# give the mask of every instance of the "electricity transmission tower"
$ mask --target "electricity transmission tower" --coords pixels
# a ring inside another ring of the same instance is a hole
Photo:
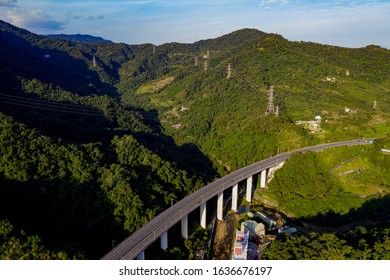
[[[95,56],[93,56],[92,64],[94,68],[95,66],[96,68],[96,64],[97,65]]]
[[[270,114],[275,113],[274,100],[274,93],[273,86],[270,86],[270,91],[268,95],[268,103],[267,108],[265,114],[266,115]]]
[[[210,54],[209,50],[207,50],[207,54],[203,56],[204,62],[204,71],[207,71],[209,66],[209,60]]]
[[[227,69],[227,79],[230,79],[231,78],[231,74],[232,68],[231,63],[229,63]]]

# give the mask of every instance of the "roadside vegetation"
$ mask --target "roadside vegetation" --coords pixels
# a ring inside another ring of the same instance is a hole
[[[294,236],[282,235],[277,238],[266,251],[265,255],[265,259],[272,260],[386,260],[390,259],[390,229],[387,227],[372,227],[368,228],[360,226],[352,230],[342,234],[328,233],[312,233],[308,235]]]

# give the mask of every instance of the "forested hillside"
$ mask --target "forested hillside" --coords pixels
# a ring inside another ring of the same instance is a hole
[[[104,38],[87,35],[77,34],[73,35],[61,34],[54,34],[50,35],[45,35],[45,37],[51,38],[55,38],[69,40],[76,43],[82,43],[86,44],[95,43],[112,43],[112,41],[104,39]]]
[[[121,80],[118,86],[124,104],[143,108],[147,110],[158,109],[159,117],[167,132],[179,143],[197,142],[206,154],[221,165],[221,169],[230,171],[279,152],[294,149],[302,146],[330,141],[355,138],[366,136],[384,135],[390,131],[388,123],[390,108],[389,96],[390,86],[390,71],[388,67],[390,60],[390,51],[376,46],[370,46],[360,49],[349,49],[302,42],[290,42],[278,35],[265,33],[250,29],[244,29],[216,39],[197,42],[191,45],[175,44],[162,45],[155,48],[155,56],[150,49],[150,55],[140,61],[136,59],[125,63],[119,72]],[[265,116],[268,103],[269,86],[275,86],[274,107],[278,106],[279,117]],[[314,131],[294,124],[297,121],[314,121],[316,116],[321,116],[320,127]],[[231,68],[230,78],[227,77],[229,63]]]
[[[268,189],[264,194],[267,198],[278,202],[278,208],[291,216],[327,226],[335,226],[357,221],[363,218],[375,218],[390,215],[388,206],[390,190],[390,157],[379,151],[376,145],[359,147],[345,147],[317,153],[311,152],[300,154],[294,154],[285,164],[282,169],[278,170],[269,185]]]
[[[288,236],[284,235],[279,239],[273,243],[266,253],[266,259],[275,260],[365,260],[386,260],[390,259],[390,241],[389,237],[390,233],[390,229],[381,227],[368,228],[362,227],[359,227],[349,232],[341,234],[327,233],[313,233],[307,236]]]
[[[120,104],[114,85],[120,80],[117,72],[120,65],[135,56],[130,46],[100,43],[95,45],[76,44],[65,40],[44,38],[1,22],[0,77],[0,181],[1,259],[70,258],[100,258],[112,247],[112,240],[121,240],[180,198],[202,186],[216,176],[212,163],[193,145],[177,146],[171,138],[161,133],[159,120],[144,118],[140,108],[127,108]],[[134,52],[142,52],[142,47],[135,47]]]
[[[101,258],[111,247],[114,239],[118,242],[176,201],[219,176],[277,153],[319,143],[362,137],[389,137],[390,51],[376,46],[359,49],[348,49],[303,42],[289,42],[280,36],[251,29],[240,30],[216,39],[204,40],[190,44],[168,43],[160,46],[115,44],[110,42],[84,43],[65,39],[41,37],[0,20],[0,259]],[[274,107],[280,115],[265,114],[271,85],[275,88]],[[313,120],[317,116],[322,117],[316,129],[294,124],[300,120]],[[352,199],[354,208],[362,204]],[[279,197],[277,191],[269,196]],[[343,193],[339,187],[335,194]],[[318,209],[313,216],[325,209]]]

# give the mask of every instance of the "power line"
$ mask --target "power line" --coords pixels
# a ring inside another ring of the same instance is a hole
[[[327,108],[322,105],[316,105],[312,103],[308,106],[301,106],[307,102],[303,101],[302,100],[300,105],[292,106],[290,105],[295,104],[296,104],[300,101],[296,98],[299,96],[294,96],[290,101],[288,107],[294,107],[300,110],[304,108],[307,109],[314,109],[319,111],[326,110],[335,110],[336,108],[329,109],[331,108]],[[249,80],[235,68],[231,70],[238,75],[234,75],[239,78],[243,81],[248,85],[254,88],[259,89],[258,85],[254,83]],[[346,103],[353,101],[343,98],[336,98],[330,95],[325,98],[327,98],[329,102],[331,102],[335,104],[340,104],[341,100],[345,105],[343,106],[348,106]],[[321,91],[322,89],[303,80],[298,77],[296,77],[296,78],[309,87],[316,90],[317,91]],[[365,104],[364,105],[364,100],[361,100],[361,104],[359,104],[359,108],[368,110],[373,105]],[[388,102],[390,101],[384,100],[376,99],[378,105],[379,100],[380,101],[384,102]],[[283,100],[286,97],[282,95],[281,99]]]
[[[302,101],[304,100],[300,100],[295,96],[285,96],[281,98],[285,101],[286,105],[284,106],[288,109],[294,108],[298,110],[299,111],[307,110],[308,111],[319,111],[317,112],[325,111],[329,111],[342,110],[344,109],[342,105],[340,107],[340,100],[339,100],[334,99],[329,101],[332,102],[334,106],[325,106],[321,104],[310,103],[309,105],[308,100]],[[357,108],[357,109],[364,110],[372,110],[372,106],[366,105],[368,106],[362,106]]]
[[[308,100],[299,100],[299,96],[295,95],[296,96],[290,96],[282,95],[279,99],[287,101],[285,105],[286,108],[294,108],[300,111],[304,110],[313,111],[333,111],[339,109],[343,109],[338,106],[342,100],[346,107],[349,101],[344,99],[339,99],[332,96],[331,95],[327,96],[328,101],[336,105],[336,107],[332,107],[320,105],[321,104],[310,103],[310,105],[306,105],[308,102]],[[259,86],[249,80],[235,68],[231,70],[238,75],[234,75],[243,81],[248,85],[254,88],[258,91],[259,90]],[[322,89],[318,87],[303,81],[307,85],[316,90],[319,91]],[[369,106],[366,104],[360,104],[360,109],[369,109]],[[272,105],[268,104],[267,111],[272,110]],[[275,98],[273,98],[272,103],[274,103]],[[280,115],[280,106],[278,112]]]
[[[87,107],[82,105],[78,105],[72,104],[62,103],[45,100],[39,99],[34,99],[20,96],[16,95],[9,95],[0,93],[0,97],[4,99],[7,99],[12,101],[19,100],[22,102],[25,101],[25,102],[41,104],[48,105],[48,106],[65,107],[69,109],[76,109],[80,110],[89,111],[93,113],[100,113],[100,110],[96,108]]]
[[[84,115],[93,116],[102,116],[104,115],[97,110],[93,111],[89,111],[82,107],[80,108],[76,108],[68,107],[62,104],[57,106],[55,103],[51,102],[32,100],[27,98],[23,98],[19,99],[17,98],[13,99],[6,95],[0,94],[0,103],[30,108],[37,109],[53,111],[65,113]]]
[[[56,112],[73,114],[80,115],[91,116],[100,117],[105,116],[97,110],[96,109],[97,113],[88,112],[84,112],[81,110],[70,109],[62,108],[59,106],[39,106],[42,105],[47,105],[45,104],[41,104],[37,103],[37,104],[27,102],[20,100],[11,100],[5,99],[0,95],[0,104],[5,104],[23,107],[42,110],[52,111]],[[152,114],[144,113],[137,112],[141,115],[139,117],[135,112],[134,116],[140,118],[142,118],[142,120],[151,120],[155,121],[160,119],[156,116]]]
[[[232,68],[232,70],[234,73],[238,75],[238,77],[249,85],[255,88],[256,88],[257,91],[259,88],[258,84],[255,83],[250,81],[241,74],[236,68]]]
[[[1,100],[1,102],[0,103],[18,106],[31,108],[45,110],[60,112],[74,114],[82,115],[97,116],[102,116],[102,114],[94,114],[76,111],[65,110],[61,109],[44,107],[39,106],[20,103],[8,101]]]

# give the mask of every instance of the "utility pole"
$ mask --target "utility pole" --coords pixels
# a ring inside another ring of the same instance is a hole
[[[273,104],[274,99],[274,95],[273,86],[270,86],[270,91],[268,95],[268,102],[267,109],[265,113],[265,115],[268,115],[270,113],[275,113],[274,102]]]
[[[377,101],[375,100],[373,105],[373,109],[376,109],[377,103]]]
[[[231,77],[231,69],[232,71],[231,63],[229,63],[227,69],[227,79],[230,79]]]
[[[279,115],[279,107],[277,104],[275,112],[275,116],[278,117]]]
[[[156,47],[157,46],[153,45],[153,53],[152,51],[153,55],[155,55],[156,51]]]

